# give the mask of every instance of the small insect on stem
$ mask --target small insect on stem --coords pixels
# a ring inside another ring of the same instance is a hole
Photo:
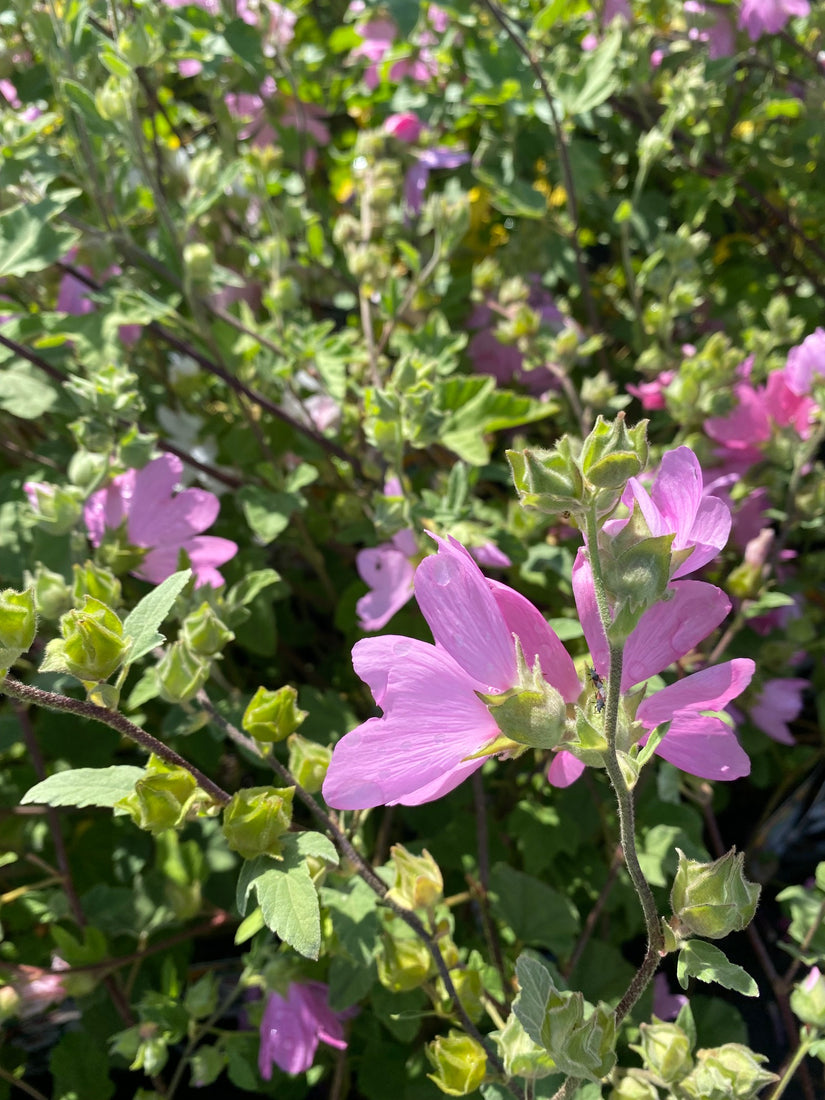
[[[606,703],[605,694],[605,686],[603,680],[594,667],[588,667],[588,674],[596,693],[596,700],[595,705],[597,713],[601,713],[605,708]]]

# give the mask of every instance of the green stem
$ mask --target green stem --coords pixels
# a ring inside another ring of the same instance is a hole
[[[619,764],[616,744],[623,661],[623,646],[610,641],[611,616],[598,549],[598,527],[595,512],[592,508],[587,517],[587,551],[592,573],[597,606],[609,648],[609,664],[605,716],[605,732],[609,746],[605,755],[605,766],[616,797],[621,844],[627,869],[642,908],[648,940],[647,950],[643,962],[616,1008],[616,1019],[619,1024],[636,1002],[652,978],[658,966],[663,946],[663,938],[655,899],[639,863],[635,838],[635,806],[632,792],[628,788]]]
[[[798,1047],[790,1061],[771,1095],[769,1100],[778,1100],[783,1095],[800,1065],[804,1059],[817,1036],[816,1032],[807,1027],[803,1029],[803,1034]]]
[[[197,768],[172,749],[130,721],[117,711],[112,711],[90,702],[76,699],[24,684],[7,675],[0,683],[0,693],[19,700],[52,710],[74,714],[103,724],[125,736],[171,765],[182,768],[191,774],[201,789],[220,805],[226,805],[232,797]]]

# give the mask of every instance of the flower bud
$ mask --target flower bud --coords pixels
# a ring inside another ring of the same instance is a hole
[[[216,654],[235,637],[234,633],[225,625],[208,603],[204,602],[199,609],[188,614],[181,627],[181,637],[190,652],[200,656],[210,657]]]
[[[288,738],[289,756],[287,765],[290,772],[301,786],[309,793],[320,792],[332,755],[332,749],[294,733]]]
[[[200,242],[193,242],[184,246],[183,253],[184,266],[187,277],[196,285],[204,285],[208,283],[214,264],[214,257],[211,249],[207,244]]]
[[[395,844],[390,851],[395,877],[387,896],[398,904],[409,909],[431,909],[443,898],[443,878],[437,863],[425,848],[420,856],[412,854],[399,844]]]
[[[744,854],[737,855],[735,848],[711,863],[703,863],[689,859],[678,847],[679,862],[671,893],[671,906],[684,930],[692,934],[712,939],[722,938],[731,932],[741,930],[749,924],[755,912],[760,892],[760,885],[747,881],[743,872]]]
[[[183,823],[198,794],[196,782],[192,775],[183,768],[175,767],[161,771],[151,772],[137,781],[134,792],[119,800],[115,806],[129,812],[138,827],[157,835],[168,829],[175,828]]]
[[[688,1035],[675,1023],[658,1022],[651,1025],[642,1023],[640,1027],[640,1044],[630,1046],[642,1056],[645,1068],[652,1072],[666,1086],[678,1081],[690,1071],[693,1064],[691,1056],[691,1044]]]
[[[499,695],[489,694],[479,694],[503,735],[519,744],[535,748],[552,749],[559,745],[566,730],[566,705],[560,693],[544,679],[538,656],[532,670],[528,668],[519,640],[516,640],[518,686],[511,691]]]
[[[27,571],[24,575],[27,586],[33,587],[35,596],[35,604],[38,614],[48,620],[57,620],[71,607],[72,603],[70,590],[62,574],[52,572],[40,563],[33,574]]]
[[[745,1046],[737,1043],[728,1043],[720,1047],[699,1050],[696,1054],[697,1063],[693,1070],[679,1082],[679,1094],[694,1100],[752,1100],[764,1086],[779,1079],[776,1075],[762,1069],[759,1063],[767,1060],[765,1056],[755,1053]]]
[[[386,924],[386,929],[377,958],[377,970],[379,982],[387,989],[393,992],[405,992],[418,988],[434,974],[435,968],[429,948],[416,936],[407,934],[406,926],[403,926],[398,935],[394,935],[396,921]]]
[[[572,454],[568,437],[563,437],[553,451],[539,451],[531,450],[506,452],[511,468],[515,485],[522,506],[534,508],[550,514],[578,510],[582,504],[584,493],[584,485],[580,469]]]
[[[156,675],[161,697],[168,702],[179,704],[191,700],[208,679],[210,667],[209,661],[202,658],[191,652],[184,642],[178,640],[166,651],[156,667]]]
[[[125,81],[110,75],[105,83],[95,92],[95,105],[98,113],[104,120],[114,122],[128,117],[131,109],[132,89],[131,80]]]
[[[278,742],[284,740],[300,726],[308,713],[297,707],[297,690],[288,684],[276,691],[271,691],[262,687],[257,690],[247,707],[242,720],[242,728],[257,740],[264,742]]]
[[[35,517],[38,527],[53,535],[66,534],[76,526],[82,511],[82,502],[75,490],[43,482],[26,482],[23,487]]]
[[[483,1047],[469,1036],[459,1031],[453,1030],[446,1036],[438,1036],[426,1049],[427,1057],[436,1072],[427,1075],[440,1090],[448,1095],[457,1096],[467,1095],[475,1091],[481,1084],[485,1078],[487,1057]]]
[[[591,485],[598,489],[623,490],[629,478],[636,476],[644,469],[648,456],[648,447],[646,435],[647,420],[643,420],[633,429],[627,429],[623,412],[619,413],[612,423],[606,421],[599,415],[593,429],[583,444],[580,458],[582,472]]]
[[[63,641],[59,642],[59,655],[67,672],[85,682],[105,681],[121,666],[131,644],[130,640],[124,637],[122,624],[117,614],[99,600],[87,595],[83,599],[81,607],[68,612],[59,620]],[[54,643],[49,643],[47,654],[49,650]]]
[[[481,1019],[485,1011],[484,998],[485,991],[483,977],[478,970],[471,968],[461,968],[451,967],[451,979],[457,996],[468,1017],[475,1022]],[[454,1008],[452,995],[448,993],[440,976],[436,984],[438,999],[440,1003],[441,1010],[445,1016],[450,1014]]]
[[[74,580],[72,586],[72,596],[76,607],[81,605],[85,596],[90,596],[96,600],[110,606],[117,606],[121,600],[121,584],[117,577],[109,570],[88,560],[81,566],[77,564],[73,565]]]
[[[30,587],[21,593],[9,588],[0,593],[0,675],[7,671],[22,654],[28,651],[34,640],[37,627],[34,589]]]
[[[277,789],[269,787],[241,788],[223,810],[223,831],[230,849],[237,852],[245,859],[252,859],[259,855],[278,856],[281,850],[280,838],[290,827],[292,816],[292,806],[295,788],[291,787]]]
[[[660,1100],[660,1094],[658,1090],[653,1084],[642,1077],[637,1075],[639,1071],[630,1068],[627,1073],[611,1091],[608,1096],[608,1100]]]
[[[511,1013],[504,1028],[500,1031],[491,1033],[491,1037],[495,1040],[503,1063],[508,1076],[517,1076],[532,1080],[540,1079],[558,1071],[554,1062],[547,1052],[530,1038],[515,1014]]]
[[[790,996],[790,1004],[794,1013],[803,1023],[808,1024],[820,1030],[825,1030],[825,978],[815,966],[803,981],[795,986]]]

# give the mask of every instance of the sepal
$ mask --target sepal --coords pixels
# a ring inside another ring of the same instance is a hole
[[[450,1096],[463,1096],[474,1092],[483,1082],[486,1072],[487,1057],[483,1047],[469,1036],[462,1032],[453,1030],[446,1036],[439,1036],[429,1044],[426,1050],[427,1056],[435,1072],[427,1075],[441,1091]]]
[[[690,859],[677,847],[679,862],[671,893],[671,906],[680,926],[678,931],[710,939],[723,938],[733,931],[740,931],[748,925],[754,916],[761,888],[758,884],[748,881],[743,874],[744,853],[736,854],[735,847],[714,862],[704,863]]]
[[[242,721],[242,728],[256,740],[269,743],[282,741],[298,729],[307,716],[307,712],[297,707],[297,690],[290,685],[285,685],[275,692],[260,686],[246,708]]]
[[[266,787],[244,788],[234,794],[223,812],[223,831],[230,849],[237,852],[245,859],[253,859],[259,855],[279,856],[283,848],[280,839],[290,828],[292,817],[292,809],[295,787],[278,788]]]

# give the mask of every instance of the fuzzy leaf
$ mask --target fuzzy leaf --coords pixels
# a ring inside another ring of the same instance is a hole
[[[132,793],[136,783],[145,773],[143,768],[131,765],[114,765],[106,768],[83,768],[66,770],[53,774],[27,791],[21,800],[21,804],[43,804],[53,806],[73,806],[77,807],[92,806],[111,807],[122,798]]]

